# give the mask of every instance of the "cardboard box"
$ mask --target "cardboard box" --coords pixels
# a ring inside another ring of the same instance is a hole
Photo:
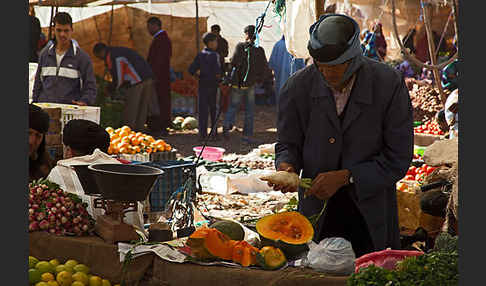
[[[64,144],[62,142],[62,134],[46,134],[45,138],[46,140],[46,146],[51,146],[60,145]]]
[[[51,120],[55,120],[59,121],[61,119],[62,115],[62,109],[59,107],[55,107],[57,108],[43,108],[43,109],[49,116]]]
[[[48,134],[58,134],[62,133],[62,122],[59,120],[50,120],[48,132]]]

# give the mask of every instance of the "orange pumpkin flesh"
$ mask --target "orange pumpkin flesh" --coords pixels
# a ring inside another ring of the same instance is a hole
[[[276,241],[282,241],[291,244],[300,244],[307,243],[313,239],[314,231],[312,225],[306,217],[297,212],[286,212],[267,216],[259,220],[256,225],[257,232],[261,235],[268,239]]]
[[[187,244],[190,247],[193,254],[196,258],[204,260],[212,258],[218,258],[226,260],[230,260],[238,263],[245,267],[257,264],[256,256],[259,250],[258,248],[254,247],[245,241],[240,241],[230,240],[227,236],[216,229],[208,228],[201,228],[193,233],[188,239]]]

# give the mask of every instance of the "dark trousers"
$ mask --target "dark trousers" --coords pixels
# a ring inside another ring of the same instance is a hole
[[[208,112],[211,119],[211,128],[214,123],[216,119],[216,108],[217,86],[211,87],[201,87],[201,85],[198,89],[198,102],[199,124],[199,137],[206,137],[208,134],[207,130],[208,126]],[[216,131],[213,132],[216,134]]]
[[[152,79],[148,79],[138,84],[130,87],[124,90],[125,98],[125,105],[124,110],[122,114],[122,125],[127,125],[132,129],[138,131],[144,131],[144,126],[147,120],[154,90],[153,83]]]
[[[163,82],[159,80],[155,85],[158,98],[159,106],[159,111],[160,125],[162,130],[166,130],[166,128],[171,127],[172,123],[171,116],[171,96],[170,83],[168,80]]]
[[[349,194],[349,189],[341,188],[329,200],[322,218],[323,222],[322,231],[319,235],[319,241],[325,238],[334,237],[341,237],[349,241],[352,245],[354,251],[357,258],[365,254],[375,251],[369,232],[366,222]]]

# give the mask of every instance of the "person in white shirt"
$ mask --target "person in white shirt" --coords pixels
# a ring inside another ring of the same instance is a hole
[[[118,160],[106,154],[110,144],[110,136],[103,128],[94,122],[87,120],[77,119],[73,119],[66,124],[63,130],[63,142],[65,146],[64,155],[64,160],[57,161],[57,166],[52,169],[47,179],[58,184],[62,190],[78,195],[83,201],[88,204],[87,210],[90,215],[96,220],[99,216],[104,214],[104,210],[99,208],[94,208],[94,196],[86,195],[73,166],[78,165],[86,165],[99,163],[122,164]],[[125,214],[125,222],[132,225],[146,235],[143,225],[143,204],[138,201],[138,208],[137,212],[129,212]]]

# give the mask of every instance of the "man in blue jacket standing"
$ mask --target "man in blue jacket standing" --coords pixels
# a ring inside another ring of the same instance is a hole
[[[298,211],[309,217],[319,213],[327,200],[326,209],[317,224],[314,238],[316,242],[328,237],[341,237],[350,241],[357,257],[386,248],[400,249],[396,187],[396,182],[405,176],[413,157],[413,112],[409,94],[402,75],[395,69],[383,63],[362,56],[359,38],[359,25],[350,17],[338,14],[328,14],[321,17],[310,29],[309,51],[314,63],[291,76],[281,90],[278,111],[276,155],[276,166],[278,170],[301,173],[303,178],[313,178],[310,190],[298,189],[299,202]],[[296,191],[286,186],[273,186],[277,190]]]
[[[278,103],[278,96],[281,88],[285,83],[289,77],[297,71],[305,67],[305,63],[304,59],[300,59],[296,58],[288,52],[286,47],[284,35],[274,46],[269,60],[269,67],[274,71],[275,81],[276,102]]]
[[[81,105],[93,105],[96,100],[97,87],[91,59],[87,53],[80,49],[80,47],[73,42],[72,35],[73,32],[71,16],[65,12],[58,12],[54,19],[54,31],[56,40],[54,44],[43,50],[40,55],[33,90],[33,102],[44,102]]]

